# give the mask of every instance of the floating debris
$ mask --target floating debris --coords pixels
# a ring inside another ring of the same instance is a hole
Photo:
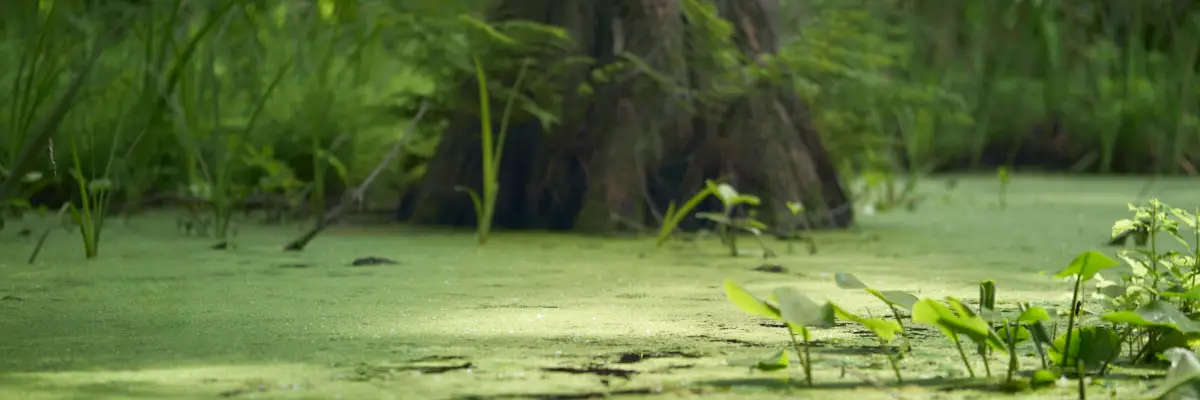
[[[629,379],[634,375],[638,373],[638,371],[589,366],[584,368],[566,367],[562,367],[542,368],[543,371],[550,372],[557,372],[573,374],[592,374],[600,376],[609,376]]]
[[[394,265],[399,264],[397,261],[386,258],[380,257],[376,257],[372,256],[370,257],[365,257],[356,259],[349,265],[354,266],[364,266],[387,265]]]
[[[781,265],[773,264],[765,264],[752,269],[755,271],[773,273],[786,273],[787,269]]]
[[[311,268],[317,265],[313,263],[282,263],[280,264],[276,264],[275,267],[283,269],[302,269]]]

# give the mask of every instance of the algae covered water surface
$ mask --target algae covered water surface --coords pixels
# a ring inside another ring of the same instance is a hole
[[[781,285],[794,285],[814,299],[829,299],[859,314],[887,315],[884,308],[866,293],[837,289],[831,274],[845,270],[881,289],[904,290],[921,297],[974,297],[980,280],[996,280],[999,302],[1067,302],[1069,285],[1041,274],[1064,267],[1079,251],[1102,248],[1113,220],[1127,216],[1126,202],[1134,201],[1145,180],[1085,180],[1018,176],[1012,183],[1004,210],[998,208],[995,181],[968,177],[953,192],[932,181],[923,189],[930,197],[917,211],[859,217],[859,230],[818,233],[819,254],[789,253],[785,243],[770,242],[780,257],[766,262],[752,255],[732,258],[714,238],[655,247],[652,238],[601,238],[567,234],[497,234],[485,248],[476,247],[472,234],[399,227],[339,227],[320,237],[302,254],[279,251],[300,229],[242,224],[235,249],[212,250],[208,241],[175,233],[175,220],[165,215],[110,221],[98,260],[84,261],[76,235],[56,230],[37,264],[25,263],[35,238],[18,237],[14,226],[0,233],[0,399],[280,398],[287,399],[591,398],[595,397],[822,398],[851,395],[861,398],[1070,398],[1072,387],[1004,396],[962,383],[965,372],[938,331],[915,327],[915,352],[903,362],[906,385],[897,385],[868,333],[849,325],[815,331],[815,388],[800,387],[800,371],[754,372],[728,365],[729,360],[767,356],[790,342],[784,330],[768,321],[744,314],[725,299],[721,281],[732,278],[758,294]],[[1181,180],[1157,182],[1150,194],[1178,207],[1196,207],[1200,185]],[[1129,379],[1097,384],[1097,396],[1138,394],[1150,385],[1131,372]],[[391,259],[395,264],[351,265],[363,256]],[[782,265],[784,273],[754,271],[765,263]],[[30,219],[13,225],[38,229],[47,222]],[[1022,355],[1030,370],[1035,360]]]

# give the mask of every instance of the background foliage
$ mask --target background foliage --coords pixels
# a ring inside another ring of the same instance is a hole
[[[490,69],[519,65],[533,48],[561,46],[562,31],[527,26],[498,33],[479,21],[491,4],[481,0],[317,0],[305,2],[204,0],[98,2],[81,0],[41,0],[0,5],[0,61],[0,173],[18,183],[0,191],[0,199],[16,207],[46,186],[59,195],[80,196],[70,173],[77,164],[81,179],[111,181],[117,202],[132,202],[163,191],[212,197],[275,193],[297,203],[309,198],[317,208],[368,173],[402,132],[420,99],[430,99],[436,110],[408,146],[404,163],[391,166],[375,193],[378,207],[391,206],[397,191],[419,179],[448,119],[478,107],[459,90],[471,67],[471,54],[486,52]],[[691,51],[711,54],[709,86],[689,88],[702,99],[727,96],[744,73],[792,82],[814,110],[813,118],[847,176],[992,167],[1030,160],[1085,171],[1182,172],[1200,155],[1194,77],[1200,42],[1200,23],[1188,2],[1157,0],[1134,2],[1068,2],[1045,0],[983,0],[970,2],[805,0],[781,2],[779,31],[786,43],[772,62],[751,66],[733,61],[730,24],[716,17],[708,0],[683,0],[684,11],[706,23],[689,24]],[[559,113],[552,96],[538,96],[544,105],[525,104],[524,110],[551,124]],[[529,92],[563,90],[547,78],[530,84]],[[43,144],[37,133],[51,120],[59,124]],[[87,72],[77,96],[67,96],[73,79]],[[66,114],[56,119],[55,107],[65,100]],[[621,65],[637,67],[637,59],[624,59]],[[33,157],[20,163],[23,150]]]

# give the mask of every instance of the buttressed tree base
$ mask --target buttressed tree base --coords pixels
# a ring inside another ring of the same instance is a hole
[[[757,217],[777,229],[798,225],[804,217],[811,227],[847,227],[854,219],[834,167],[812,123],[807,106],[795,95],[785,74],[775,73],[771,60],[779,46],[773,11],[778,5],[776,0],[702,2],[685,0],[634,0],[577,2],[505,0],[494,11],[491,18],[502,21],[525,20],[561,27],[572,38],[570,48],[530,51],[523,55],[534,60],[531,75],[554,76],[556,93],[535,92],[537,103],[555,103],[562,115],[557,123],[546,125],[524,112],[514,115],[504,149],[506,155],[499,172],[500,192],[496,207],[495,226],[505,228],[568,229],[609,231],[622,226],[618,221],[652,222],[671,202],[682,202],[702,188],[706,179],[725,179],[743,191],[759,194],[764,201]],[[452,121],[415,192],[408,194],[401,217],[415,223],[469,225],[475,222],[472,204],[455,186],[480,186],[479,117],[465,114]],[[793,217],[787,210],[788,201],[803,201],[809,214]],[[512,81],[517,71],[489,71],[489,75]],[[581,56],[589,61],[564,65],[560,60]],[[729,49],[726,56],[713,56],[722,45]]]

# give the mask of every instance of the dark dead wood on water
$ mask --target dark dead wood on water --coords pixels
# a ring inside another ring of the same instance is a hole
[[[422,101],[420,108],[404,135],[395,143],[390,151],[380,162],[372,172],[361,184],[344,195],[342,201],[318,220],[315,226],[299,238],[289,243],[283,250],[287,251],[301,251],[321,232],[338,220],[350,204],[361,201],[365,192],[386,166],[395,161],[401,155],[400,151],[412,136],[428,108],[428,101]]]

